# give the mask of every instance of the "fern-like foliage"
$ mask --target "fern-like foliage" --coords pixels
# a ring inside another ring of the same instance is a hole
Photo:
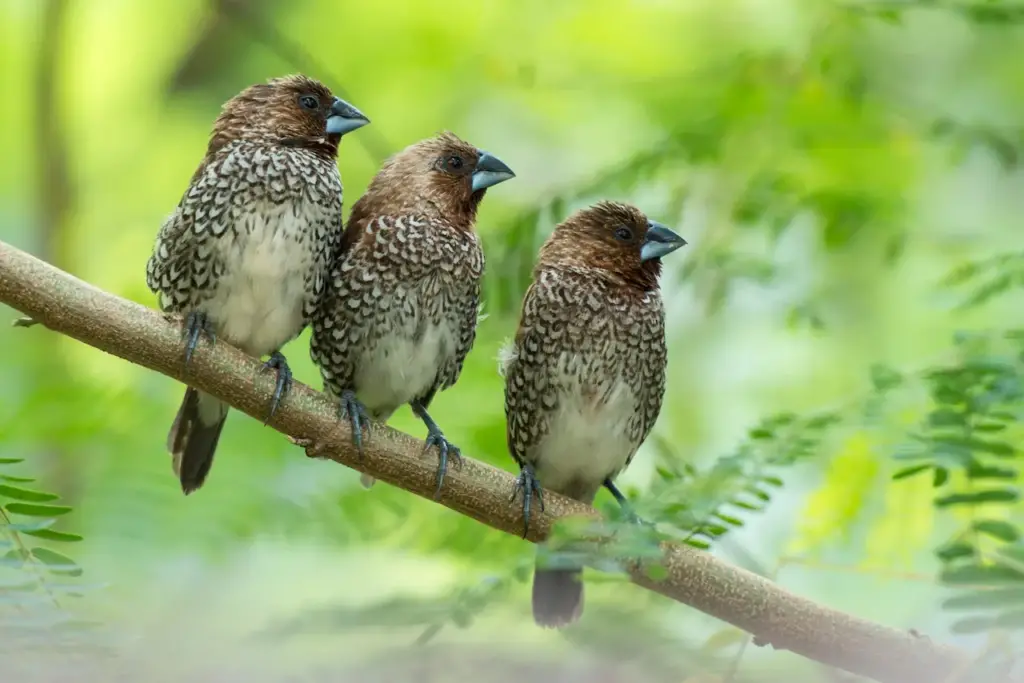
[[[935,508],[966,511],[961,526],[935,552],[943,565],[940,581],[959,592],[944,603],[945,609],[968,614],[954,622],[953,629],[963,633],[989,631],[994,628],[1024,629],[1024,542],[1014,514],[1020,498],[1020,451],[1015,444],[1024,425],[1024,329],[988,334],[958,334],[955,339],[956,359],[904,376],[889,370],[883,388],[890,389],[902,383],[920,384],[927,391],[928,411],[910,431],[894,456],[903,466],[893,475],[896,480],[929,474],[936,490]]]
[[[663,459],[657,470],[659,478],[643,501],[643,513],[658,521],[670,535],[698,548],[705,549],[731,529],[744,526],[744,514],[762,512],[772,499],[772,491],[784,486],[781,472],[799,462],[820,455],[830,429],[841,421],[841,415],[832,411],[824,411],[802,417],[792,412],[779,413],[763,419],[749,431],[733,452],[721,457],[705,472],[677,457],[672,446],[658,437],[654,437]]]
[[[23,462],[18,458],[0,458],[0,553],[0,622],[8,632],[47,631],[58,625],[74,622],[74,616],[64,603],[65,598],[81,596],[84,587],[78,580],[84,571],[72,558],[52,548],[52,544],[74,543],[83,540],[81,535],[54,529],[59,517],[71,513],[72,507],[56,504],[58,495],[26,487],[34,482],[33,478],[9,473],[11,466]]]

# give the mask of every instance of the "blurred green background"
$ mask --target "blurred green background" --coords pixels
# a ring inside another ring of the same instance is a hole
[[[238,0],[3,0],[0,21],[3,104],[0,108],[0,238],[118,295],[155,307],[143,273],[160,222],[175,206],[200,158],[220,103],[251,83],[298,70],[321,79],[371,117],[372,125],[344,139],[339,159],[349,209],[385,156],[445,128],[504,159],[518,176],[487,194],[478,223],[487,251],[486,316],[459,384],[436,399],[432,414],[467,455],[509,469],[497,351],[512,332],[536,252],[553,225],[577,207],[605,198],[629,199],[688,238],[691,245],[668,261],[663,283],[670,345],[668,392],[657,430],[620,481],[666,527],[692,530],[746,490],[759,505],[737,506],[711,551],[826,605],[965,645],[992,644],[992,624],[962,636],[942,606],[943,545],[982,516],[1014,525],[1021,509],[1012,495],[986,507],[937,505],[933,486],[966,487],[965,459],[948,456],[942,474],[892,481],[907,432],[932,408],[920,370],[969,355],[953,333],[1011,328],[1021,316],[1023,182],[1017,155],[1024,129],[1024,37],[1014,5],[730,0],[306,1]],[[163,444],[184,387],[38,327],[0,331],[0,458],[25,459],[1,467],[74,508],[52,528],[82,534],[84,541],[51,546],[83,567],[84,598],[58,598],[63,610],[101,621],[117,638],[122,670],[201,678],[245,670],[251,680],[324,670],[368,681],[556,675],[555,680],[682,680],[701,675],[825,676],[794,655],[749,648],[726,624],[591,572],[584,621],[564,634],[538,630],[530,618],[529,585],[512,579],[534,547],[382,483],[366,493],[350,469],[307,459],[281,435],[237,413],[229,419],[210,481],[194,496],[182,497]],[[837,413],[840,422],[766,454],[750,427],[781,410]],[[887,386],[880,362],[922,380],[899,401],[875,405]],[[284,349],[299,380],[321,387],[308,356],[308,332]],[[967,555],[987,566],[991,544],[1014,544],[1019,534],[978,540]],[[959,273],[979,297],[942,281],[970,259],[1002,257]],[[1011,400],[1002,434],[1020,438],[1021,404]],[[66,586],[34,560],[11,571]],[[421,437],[422,425],[403,409],[391,425]],[[15,624],[26,619],[12,590],[0,588]],[[14,554],[26,537],[14,527],[5,543]],[[0,323],[18,314],[0,306]],[[1001,483],[1015,490],[1016,470]]]

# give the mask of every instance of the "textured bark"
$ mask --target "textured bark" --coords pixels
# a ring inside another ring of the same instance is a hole
[[[803,599],[767,580],[689,546],[664,543],[666,577],[654,581],[641,566],[630,569],[634,583],[730,623],[753,634],[756,640],[885,683],[1012,681],[1006,674],[971,675],[971,655],[915,634],[874,623]],[[274,374],[262,371],[260,362],[223,343],[199,346],[187,373],[183,370],[180,324],[156,311],[105,292],[0,241],[0,301],[19,310],[45,326],[101,350],[187,383],[258,419],[263,419],[273,388]],[[423,440],[377,425],[360,461],[345,423],[337,419],[334,405],[322,394],[298,382],[269,425],[291,437],[311,440],[310,450],[430,500],[435,489],[436,457],[423,457]],[[520,506],[508,503],[514,480],[510,473],[467,458],[462,469],[449,472],[439,503],[505,533],[520,535],[522,528]],[[545,496],[546,511],[534,514],[528,539],[535,542],[545,539],[555,519],[568,514],[598,516],[592,508],[552,492]],[[41,334],[39,326],[19,334]]]

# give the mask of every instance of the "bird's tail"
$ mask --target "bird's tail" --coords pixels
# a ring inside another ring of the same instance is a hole
[[[211,468],[217,444],[228,413],[228,405],[189,386],[168,435],[167,446],[172,455],[172,465],[175,473],[179,478],[183,492],[188,495],[202,486]]]
[[[534,574],[532,592],[532,604],[534,620],[540,627],[559,628],[572,624],[580,618],[583,608],[582,569],[542,569],[537,567]]]
[[[375,482],[375,478],[367,474],[361,474],[360,481],[363,487],[367,489],[371,488]]]

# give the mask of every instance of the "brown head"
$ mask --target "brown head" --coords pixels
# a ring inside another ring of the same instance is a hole
[[[646,291],[657,288],[662,258],[688,242],[663,225],[647,218],[645,214],[633,205],[617,202],[604,201],[576,212],[556,227],[552,234],[541,249],[538,267],[566,265],[598,271],[619,282]]]
[[[229,142],[241,139],[273,144],[304,148],[333,159],[337,154],[338,145],[342,136],[369,123],[365,115],[348,103],[334,96],[328,88],[320,82],[302,75],[289,75],[249,87],[225,103],[214,125],[207,153],[208,157]]]
[[[514,172],[498,158],[462,140],[449,131],[411,145],[386,161],[364,194],[353,208],[350,225],[383,213],[399,214],[412,213],[440,218],[453,226],[467,230],[473,229],[478,206],[488,188],[515,176]]]

